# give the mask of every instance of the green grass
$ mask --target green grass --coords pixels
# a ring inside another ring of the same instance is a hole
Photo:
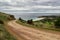
[[[2,15],[0,16],[0,20],[5,21],[7,21],[7,17]]]
[[[34,25],[27,24],[26,22],[24,23],[20,22],[22,21],[17,20],[16,22],[22,25],[29,27],[35,28],[41,30],[39,29],[47,30],[58,31],[60,32],[60,27],[59,29],[51,27],[53,26],[53,23],[49,24],[50,23],[43,23],[39,21],[35,22],[34,21]]]
[[[5,21],[3,22],[7,22],[11,20],[14,20],[14,18],[9,16],[11,15],[9,14],[8,14],[0,12],[0,20]]]
[[[13,36],[8,33],[10,32],[7,32],[7,31],[1,23],[0,26],[0,40],[16,40]]]
[[[9,20],[11,17],[9,17],[10,15],[9,14],[5,14],[5,13],[0,12],[0,20],[2,20],[4,22],[4,24],[0,24],[0,40],[16,40],[16,38],[15,37],[13,37],[13,35],[12,35],[5,29],[6,27],[5,23],[6,23],[11,20]],[[9,19],[8,19],[9,18]]]

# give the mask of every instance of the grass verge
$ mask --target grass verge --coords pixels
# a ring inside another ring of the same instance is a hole
[[[6,30],[4,25],[0,24],[0,40],[16,40],[15,37],[14,37],[8,32],[6,31],[8,30]]]
[[[6,28],[7,26],[4,24],[8,24],[6,23],[14,18],[10,17],[11,15],[4,13],[0,12],[0,40],[16,40],[16,38],[7,31]]]
[[[28,23],[22,23],[21,21],[17,20],[16,22],[22,25],[29,27],[35,28],[40,30],[41,29],[45,30],[56,31],[60,32],[60,29],[52,28],[44,28],[39,26],[27,24]]]

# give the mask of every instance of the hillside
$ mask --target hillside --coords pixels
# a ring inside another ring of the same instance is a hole
[[[9,22],[7,21],[15,19],[13,15],[11,15],[4,13],[0,12],[0,40],[16,40],[15,37],[14,37],[5,29],[6,25],[5,27],[6,22]]]
[[[0,20],[5,21],[14,20],[15,19],[13,15],[8,14],[0,12]]]
[[[45,18],[41,20],[32,21],[34,20],[28,20],[26,21],[21,18],[18,18],[20,19],[16,22],[25,26],[33,27],[39,29],[43,29],[56,31],[60,31],[60,16],[54,16],[50,15],[52,16],[40,16],[37,18]]]

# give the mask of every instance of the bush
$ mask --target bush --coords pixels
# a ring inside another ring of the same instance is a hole
[[[27,22],[20,17],[19,20],[20,21],[24,23],[25,23]]]
[[[33,24],[33,20],[31,19],[32,20],[28,20],[27,23],[29,24]]]
[[[9,15],[11,19],[11,20],[15,20],[15,19],[14,15]]]
[[[20,18],[18,19],[21,21],[24,19]]]
[[[4,24],[5,23],[1,20],[0,19],[0,24]]]
[[[54,24],[56,27],[54,28],[60,28],[60,18],[58,18],[54,23]]]

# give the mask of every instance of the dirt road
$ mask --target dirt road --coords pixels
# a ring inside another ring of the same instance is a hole
[[[12,21],[7,24],[9,25],[11,30],[16,34],[18,35],[16,36],[18,36],[24,40],[60,40],[60,34],[49,32],[39,30],[32,28],[27,27],[16,23],[15,21]]]

